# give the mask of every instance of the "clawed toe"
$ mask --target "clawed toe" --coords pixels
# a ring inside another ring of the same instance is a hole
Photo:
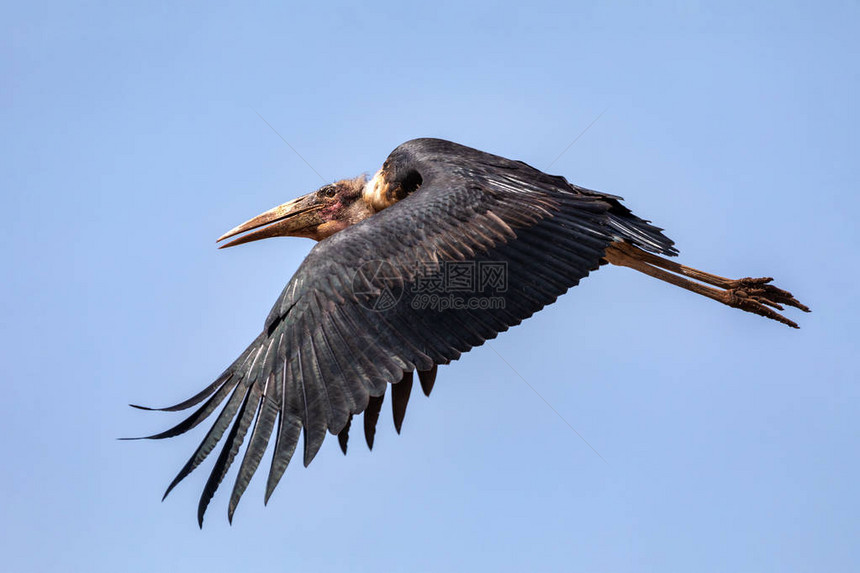
[[[782,296],[773,296],[782,293],[788,294],[790,301],[796,302],[790,294],[770,286],[771,290],[763,288],[743,289],[730,289],[725,291],[723,302],[729,306],[775,320],[794,328],[800,328],[795,322],[772,310],[785,310],[781,304],[791,304]]]
[[[798,301],[790,292],[769,284],[774,279],[770,278],[752,278],[748,277],[734,281],[731,287],[727,290],[734,291],[740,296],[744,293],[748,297],[770,306],[779,310],[784,310],[783,305],[797,308],[805,312],[810,312],[809,308]]]

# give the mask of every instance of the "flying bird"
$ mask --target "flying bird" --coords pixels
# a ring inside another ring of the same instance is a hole
[[[247,442],[227,507],[229,521],[274,435],[274,448],[264,497],[267,503],[291,459],[302,435],[302,458],[306,467],[319,451],[327,432],[336,435],[345,454],[353,417],[363,413],[364,438],[372,449],[377,421],[389,384],[396,430],[399,434],[416,373],[423,392],[429,396],[438,368],[529,317],[605,264],[627,267],[714,300],[797,328],[796,323],[780,314],[786,305],[808,312],[807,307],[766,278],[727,279],[670,261],[678,252],[661,229],[634,215],[618,197],[583,188],[524,164],[444,140],[424,138],[409,141],[395,148],[375,175],[342,180],[274,208],[232,229],[217,240],[227,247],[276,236],[306,237],[318,241],[279,296],[258,337],[215,381],[190,399],[159,411],[181,411],[203,404],[175,427],[146,438],[159,439],[185,434],[225,404],[195,452],[168,487],[165,495],[202,463],[227,433],[198,505],[198,521],[201,527],[205,510],[247,437]]]

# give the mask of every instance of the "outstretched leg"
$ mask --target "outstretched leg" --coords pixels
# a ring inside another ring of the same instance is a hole
[[[605,260],[612,264],[629,267],[653,277],[718,301],[729,306],[757,314],[777,321],[794,328],[799,328],[796,323],[786,318],[774,310],[784,311],[784,305],[794,307],[806,312],[811,310],[794,298],[791,293],[771,285],[772,278],[753,278],[729,279],[688,267],[647,252],[623,241],[618,241],[609,246],[605,252]]]

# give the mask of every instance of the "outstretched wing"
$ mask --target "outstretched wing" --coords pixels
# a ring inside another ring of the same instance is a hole
[[[517,324],[550,303],[601,264],[606,246],[620,239],[655,253],[675,254],[671,241],[653,226],[631,214],[615,197],[583,189],[526,165],[442,140],[422,139],[404,143],[389,156],[383,169],[391,183],[410,182],[408,195],[381,212],[318,243],[299,268],[268,315],[263,332],[215,382],[194,397],[167,410],[182,410],[204,402],[191,416],[173,428],[150,438],[166,438],[186,432],[210,416],[221,403],[226,403],[196,451],[169,486],[166,494],[209,455],[228,432],[199,502],[198,517],[200,524],[209,502],[250,432],[229,504],[229,519],[259,464],[273,434],[276,440],[265,493],[267,501],[285,470],[303,433],[303,461],[307,466],[319,450],[327,431],[339,435],[344,451],[351,417],[366,410],[365,429],[369,446],[387,385],[392,384],[395,422],[399,430],[416,369],[425,393],[432,387],[436,365],[456,360],[461,354]],[[479,282],[478,270],[493,270],[492,281]]]

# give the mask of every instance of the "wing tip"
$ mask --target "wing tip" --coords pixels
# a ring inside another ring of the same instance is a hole
[[[127,405],[133,408],[145,411],[155,411],[160,410],[157,408],[149,407],[141,405],[130,403]]]
[[[438,370],[438,364],[433,364],[431,368],[427,370],[418,370],[419,381],[423,392],[428,398],[433,390]]]
[[[182,481],[187,474],[183,475],[181,471],[171,482],[166,489],[164,493],[161,501],[163,502],[177,485]]]

